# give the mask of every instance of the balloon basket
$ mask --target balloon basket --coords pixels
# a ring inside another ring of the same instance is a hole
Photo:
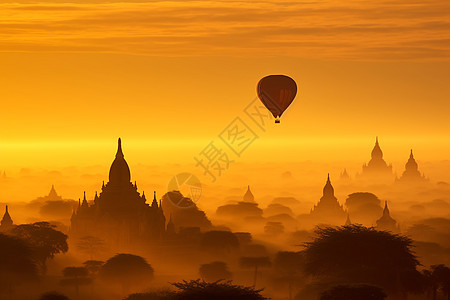
[[[275,122],[276,124],[281,122],[280,121],[279,119],[275,119]]]

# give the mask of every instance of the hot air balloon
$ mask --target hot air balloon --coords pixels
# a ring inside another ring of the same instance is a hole
[[[283,113],[293,101],[296,95],[297,91],[297,86],[295,81],[291,78],[287,76],[283,75],[270,75],[263,78],[258,82],[257,89],[257,93],[259,98],[268,110],[272,113],[275,118],[275,123],[280,123],[279,119]]]

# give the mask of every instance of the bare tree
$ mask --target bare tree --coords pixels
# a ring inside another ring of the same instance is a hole
[[[275,277],[280,281],[288,283],[289,295],[289,299],[292,300],[292,291],[294,283],[295,282],[300,280],[305,276],[301,273],[304,266],[304,258],[303,253],[299,252],[279,251],[274,260],[274,265]]]
[[[88,277],[89,272],[87,268],[83,267],[67,267],[63,270],[63,274],[65,278],[61,280],[61,284],[64,285],[70,285],[74,286],[75,290],[76,298],[79,299],[79,289],[80,285],[84,285],[92,283],[92,279]]]
[[[253,287],[256,287],[256,284],[258,272],[258,268],[267,268],[271,266],[271,262],[269,258],[270,257],[241,257],[240,260],[240,266],[244,268],[254,268],[254,278]]]

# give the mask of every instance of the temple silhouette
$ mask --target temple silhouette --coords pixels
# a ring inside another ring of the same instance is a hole
[[[346,219],[347,215],[342,205],[338,201],[334,194],[334,189],[331,183],[329,173],[328,175],[327,181],[323,189],[323,195],[320,199],[318,203],[311,210],[310,215],[319,222],[329,222],[337,224],[342,224]]]
[[[391,179],[393,174],[392,169],[392,164],[388,165],[383,158],[383,153],[381,149],[379,144],[378,137],[376,137],[376,141],[373,149],[371,153],[371,159],[368,163],[363,165],[361,177],[365,177],[370,179],[379,178],[386,178]]]
[[[411,148],[410,156],[406,164],[405,165],[405,169],[401,177],[397,179],[397,182],[404,183],[420,183],[420,182],[424,183],[428,181],[423,174],[419,173],[417,161],[416,163],[413,153],[413,151]]]
[[[399,227],[396,221],[390,216],[390,212],[387,203],[387,201],[385,201],[385,206],[384,208],[382,217],[376,221],[377,225],[377,227],[376,225],[377,230],[390,231],[395,233],[400,231]]]
[[[250,186],[248,186],[247,190],[243,196],[242,201],[238,201],[237,203],[228,204],[220,206],[217,208],[216,212],[218,216],[229,217],[233,218],[238,217],[247,222],[260,222],[264,220],[262,216],[263,215],[263,211],[255,200],[254,196],[250,189]]]
[[[340,179],[343,180],[350,180],[350,177],[348,173],[346,167],[343,172],[340,173]]]
[[[152,204],[148,204],[144,192],[139,193],[136,182],[132,185],[130,170],[122,151],[121,139],[119,137],[117,152],[109,172],[109,181],[106,185],[103,183],[100,194],[96,193],[92,204],[88,203],[85,192],[82,202],[79,200],[78,208],[73,213],[71,220],[70,236],[75,238],[85,236],[96,236],[100,237],[112,246],[119,247],[126,245],[144,246],[150,244],[160,241],[164,236],[166,232],[166,222],[160,200],[158,204],[156,197],[156,192],[154,192]]]
[[[52,201],[63,200],[61,196],[57,194],[55,188],[53,184],[49,193],[49,194],[45,197],[42,198],[48,201]]]
[[[10,230],[14,227],[13,221],[9,213],[8,209],[8,205],[6,205],[5,212],[1,221],[0,222],[0,232],[6,232]]]
[[[252,193],[250,189],[250,187],[248,184],[248,188],[246,192],[243,197],[243,201],[246,202],[250,202],[254,203],[255,202],[254,197],[254,195]]]

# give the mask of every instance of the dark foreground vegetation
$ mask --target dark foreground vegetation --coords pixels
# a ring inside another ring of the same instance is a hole
[[[261,290],[256,290],[251,287],[246,287],[235,285],[230,281],[225,282],[219,281],[208,283],[199,279],[197,280],[185,281],[171,284],[178,290],[176,291],[163,291],[137,294],[133,294],[126,298],[126,300],[173,300],[177,299],[184,300],[196,299],[200,300],[213,299],[222,300],[231,299],[242,300],[246,299],[251,300],[258,300],[267,299],[260,294]]]
[[[303,250],[298,252],[280,251],[274,255],[236,256],[229,256],[227,261],[216,261],[206,264],[199,264],[198,274],[202,279],[175,282],[168,288],[159,291],[153,284],[154,290],[149,290],[149,284],[158,276],[158,272],[141,256],[124,253],[117,254],[105,261],[89,260],[78,266],[65,266],[53,290],[64,292],[49,292],[31,299],[57,300],[72,299],[109,299],[108,290],[113,288],[120,291],[113,299],[139,300],[156,299],[267,299],[267,289],[275,290],[284,295],[284,299],[310,300],[308,299],[335,300],[431,299],[435,300],[450,299],[450,268],[442,264],[424,268],[414,253],[413,241],[405,236],[358,225],[349,225],[340,227],[327,227],[317,228],[313,239],[303,245]],[[39,286],[39,282],[46,279],[46,262],[57,254],[67,251],[66,236],[58,231],[47,223],[34,223],[6,234],[0,234],[0,299],[19,299],[19,293],[33,286]],[[234,259],[234,268],[240,267],[248,278],[246,286],[239,285],[229,279],[233,277],[233,269],[229,267]],[[224,243],[228,243],[228,239],[219,239],[214,243]],[[258,280],[263,272],[265,281]]]

